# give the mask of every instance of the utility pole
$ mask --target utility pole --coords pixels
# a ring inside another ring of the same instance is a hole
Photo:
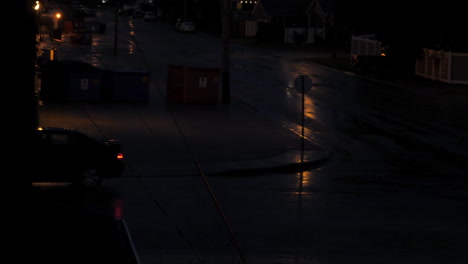
[[[229,43],[230,27],[231,5],[231,0],[220,0],[222,6],[221,10],[222,18],[221,16],[222,22],[222,77],[221,75],[222,83],[222,103],[231,103],[230,88],[230,66]]]
[[[113,54],[116,55],[117,55],[117,51],[118,35],[118,20],[119,10],[120,4],[119,6],[119,1],[116,1],[115,4],[116,4],[115,8],[114,21],[114,41]]]
[[[5,34],[11,34],[17,43],[23,44],[15,57],[18,67],[7,67],[14,64],[6,63],[6,74],[10,80],[14,80],[15,85],[19,89],[5,89],[4,96],[15,103],[9,105],[9,112],[3,116],[19,125],[23,133],[17,133],[22,135],[20,140],[19,135],[11,139],[20,141],[20,146],[7,147],[6,152],[12,154],[6,159],[6,164],[21,164],[25,163],[34,164],[37,162],[34,158],[35,144],[35,131],[39,125],[38,114],[38,103],[36,91],[36,79],[37,45],[36,47],[37,20],[36,15],[39,13],[34,10],[34,2],[31,0],[25,1],[12,1],[15,5],[15,14],[17,14],[17,20],[23,22],[9,29],[11,31]],[[26,192],[31,186],[31,180],[29,177],[25,179],[21,179],[20,184]],[[21,208],[28,205],[19,200],[11,208]],[[13,220],[20,220],[17,212],[8,212],[13,216]],[[18,168],[18,173],[28,174],[25,168]],[[26,147],[29,151],[17,151]],[[29,140],[24,140],[26,134]]]
[[[18,120],[29,120],[27,125],[31,133],[39,126],[38,117],[38,98],[36,92],[36,77],[37,49],[38,17],[39,12],[34,9],[34,0],[28,0],[15,2],[16,12],[21,16],[20,19],[25,23],[22,23],[20,28],[15,28],[14,31],[20,35],[14,35],[18,42],[23,44],[23,49],[18,53],[22,56],[16,59],[20,62],[21,68],[14,73],[19,72],[20,76],[16,80],[18,87],[23,88],[18,90],[20,91],[22,98],[17,98],[21,102],[26,102],[28,106],[21,106],[18,104],[14,105],[18,107],[20,113],[28,114],[27,118],[21,118],[17,117]],[[26,112],[25,109],[29,109]]]

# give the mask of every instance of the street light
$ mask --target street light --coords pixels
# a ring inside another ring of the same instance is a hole
[[[61,31],[59,27],[59,20],[60,20],[62,15],[60,12],[56,12],[53,16],[53,21],[52,38],[50,39],[59,40],[61,39]]]
[[[60,12],[56,12],[56,13],[52,15],[53,25],[53,29],[58,29],[59,27],[59,21],[61,18],[62,14]]]
[[[39,35],[40,40],[42,40],[42,36],[40,32],[40,25],[39,12],[41,5],[40,7],[40,2],[38,1],[34,2],[36,3],[34,7],[34,9],[36,12],[36,27],[37,25],[36,40],[38,35]]]

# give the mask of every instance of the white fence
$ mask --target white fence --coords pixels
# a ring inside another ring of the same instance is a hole
[[[351,39],[351,48],[350,52],[351,56],[357,55],[372,56],[380,56],[383,50],[382,43],[375,39],[374,40],[375,36],[374,34],[371,34],[367,35],[363,35],[355,36],[353,35]]]
[[[416,74],[423,77],[448,83],[463,84],[468,84],[468,53],[459,53],[440,51],[429,49],[423,49],[424,53],[422,59],[416,60],[415,71]]]

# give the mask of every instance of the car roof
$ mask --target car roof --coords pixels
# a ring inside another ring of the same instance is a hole
[[[40,133],[51,133],[70,134],[79,134],[86,135],[80,131],[76,129],[61,127],[40,127],[36,130]]]
[[[37,130],[40,131],[49,131],[53,132],[66,131],[72,131],[79,132],[76,130],[71,128],[57,127],[38,127]]]

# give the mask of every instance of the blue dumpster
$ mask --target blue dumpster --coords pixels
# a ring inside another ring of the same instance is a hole
[[[118,70],[107,70],[105,80],[106,78],[106,84],[103,90],[103,97],[105,100],[126,102],[147,102],[149,95],[150,79],[148,71]]]

